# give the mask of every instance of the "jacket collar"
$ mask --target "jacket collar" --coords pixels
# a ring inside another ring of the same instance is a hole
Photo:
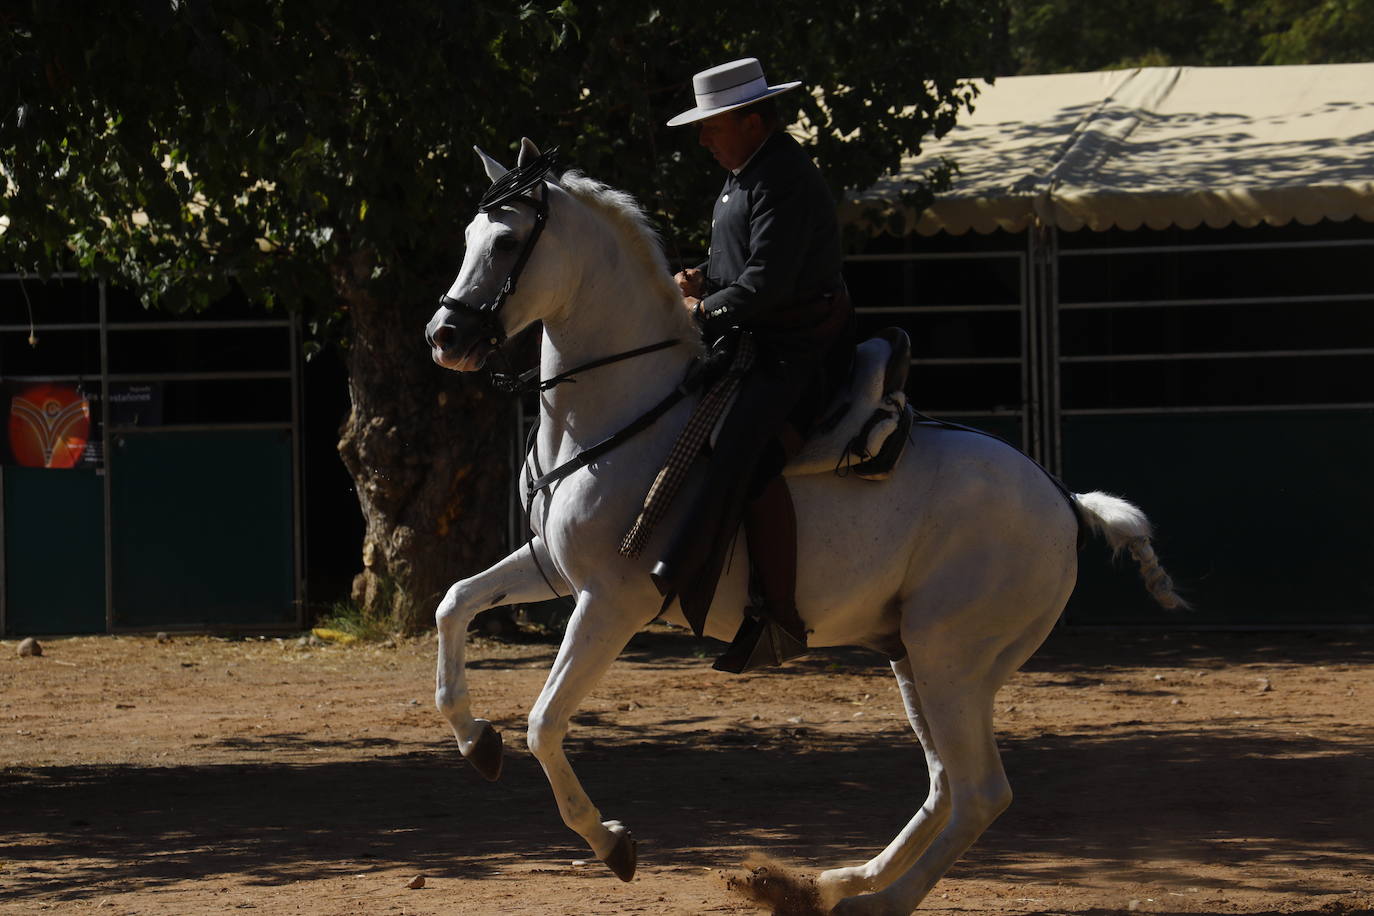
[[[772,154],[778,147],[780,142],[780,137],[784,132],[780,130],[771,133],[738,170],[733,170],[732,175],[738,179],[756,163]]]

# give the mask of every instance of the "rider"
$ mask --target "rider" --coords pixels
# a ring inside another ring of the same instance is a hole
[[[708,345],[724,335],[750,333],[757,351],[755,366],[743,379],[736,403],[722,426],[712,456],[703,498],[653,573],[664,594],[677,594],[687,617],[700,632],[728,548],[742,516],[762,607],[749,609],[736,638],[714,667],[736,672],[764,664],[775,664],[806,652],[806,628],[795,606],[796,518],[781,468],[796,451],[831,393],[846,381],[853,352],[853,314],[841,275],[840,239],[834,203],[823,177],[800,145],[785,132],[773,97],[801,85],[797,81],[769,87],[758,60],[749,57],[699,72],[693,79],[696,106],[668,121],[669,127],[699,122],[700,141],[729,173],[714,205],[708,260],[675,276]]]

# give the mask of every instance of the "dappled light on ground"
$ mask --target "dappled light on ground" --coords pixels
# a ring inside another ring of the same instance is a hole
[[[239,909],[298,914],[758,914],[794,904],[787,894],[756,903],[728,887],[774,892],[790,874],[804,886],[825,868],[859,864],[882,849],[926,798],[924,759],[906,722],[891,674],[879,656],[860,651],[818,653],[774,673],[730,677],[709,668],[714,645],[657,626],[639,636],[574,718],[567,753],[604,816],[624,820],[639,842],[639,870],[633,884],[620,883],[561,823],[541,770],[524,749],[524,724],[556,648],[543,642],[473,644],[473,707],[504,732],[509,752],[500,782],[487,783],[465,763],[432,704],[434,644],[425,638],[382,645],[303,647],[292,640],[108,637],[44,641],[44,656],[20,658],[12,641],[0,647],[0,914],[90,910],[163,916]],[[999,744],[1016,797],[1011,808],[935,888],[922,911],[951,914],[1355,914],[1374,910],[1374,822],[1361,813],[1374,793],[1374,648],[1340,634],[1127,634],[1058,632],[996,698]]]

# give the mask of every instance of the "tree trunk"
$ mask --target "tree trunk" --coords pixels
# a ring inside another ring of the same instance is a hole
[[[490,390],[484,374],[458,374],[435,366],[423,341],[423,328],[431,313],[416,303],[377,302],[351,284],[344,294],[349,304],[352,342],[345,353],[352,407],[341,431],[339,452],[354,481],[365,522],[361,572],[353,579],[352,598],[368,613],[390,615],[400,629],[411,633],[430,626],[438,600],[452,582],[485,568],[506,553],[512,407],[509,397]]]

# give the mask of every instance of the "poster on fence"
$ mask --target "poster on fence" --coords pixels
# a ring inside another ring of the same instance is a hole
[[[4,448],[0,450],[0,460],[7,464],[36,468],[59,469],[99,467],[100,463],[100,438],[91,395],[81,384],[66,383],[9,381],[4,383],[1,403],[6,405],[6,422]]]
[[[109,412],[102,410],[99,384],[11,380],[0,382],[0,402],[6,421],[4,433],[0,438],[0,464],[52,469],[85,468],[103,468],[104,420],[107,414],[114,428],[161,426],[163,419],[164,391],[160,382],[114,382],[109,385]]]

